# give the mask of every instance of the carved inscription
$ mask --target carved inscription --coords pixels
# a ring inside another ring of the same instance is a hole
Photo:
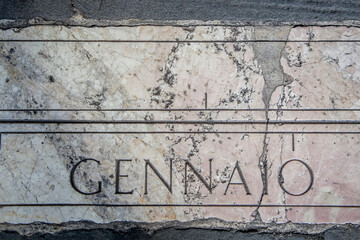
[[[297,159],[291,159],[284,163],[279,170],[278,177],[278,182],[280,187],[288,194],[295,196],[300,196],[306,194],[310,190],[312,186],[314,181],[314,177],[313,172],[311,168],[308,164],[301,160]],[[294,161],[299,162],[305,166],[310,174],[310,181],[309,185],[306,190],[300,193],[292,193],[285,189],[284,184],[285,180],[282,174],[282,171],[285,166]],[[148,194],[148,169],[151,169],[168,190],[171,194],[173,185],[172,180],[172,161],[170,161],[169,174],[169,182],[165,180],[165,179],[161,174],[151,162],[152,161],[145,159],[145,184],[144,188],[145,190],[143,194]],[[205,179],[189,160],[184,160],[185,168],[184,180],[185,186],[184,194],[187,194],[188,176],[187,172],[189,167],[192,170],[199,180],[206,188],[211,194],[213,190],[211,174],[212,174],[211,167],[212,158],[209,162],[210,174],[209,181],[208,183]],[[230,185],[236,185],[243,186],[244,190],[247,195],[251,195],[250,190],[248,186],[244,175],[239,165],[239,162],[237,161],[233,170],[230,178],[228,182],[224,194],[225,196]],[[100,180],[98,183],[98,190],[93,192],[86,192],[79,190],[75,181],[74,177],[76,170],[81,163],[90,162],[92,161],[100,164],[99,160],[89,158],[82,160],[75,164],[71,170],[70,175],[70,183],[74,190],[82,194],[87,195],[91,195],[101,193],[102,189],[102,183]],[[130,176],[120,174],[120,162],[124,161],[128,162],[132,160],[126,159],[118,160],[117,158],[116,162],[115,179],[116,177],[115,194],[132,194],[134,190],[128,191],[119,191],[127,186],[120,186],[120,180],[121,176],[126,178]],[[231,182],[235,172],[239,174],[242,182]]]

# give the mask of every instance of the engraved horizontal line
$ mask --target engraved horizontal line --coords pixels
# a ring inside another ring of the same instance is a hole
[[[164,109],[145,108],[141,109],[124,109],[120,108],[116,109],[88,109],[84,108],[66,109],[40,109],[33,108],[29,109],[0,109],[0,112],[32,112],[37,111],[42,112],[49,111],[58,112],[77,111],[75,112],[84,111],[97,111],[101,112],[112,111],[117,112],[115,111],[122,112],[131,111],[136,112],[143,111],[145,112],[152,111],[206,111],[210,112],[211,111],[332,111],[330,112],[337,111],[360,111],[360,109],[356,109],[346,108],[342,109],[324,108],[314,108],[292,109],[275,109],[255,108],[251,109],[241,108],[209,108],[205,109],[201,108],[186,108]]]
[[[34,203],[18,204],[0,204],[0,207],[60,207],[258,207],[258,204],[107,204],[85,203]],[[300,205],[294,204],[261,204],[260,207],[294,207],[306,208],[310,207],[323,208],[360,208],[360,205],[336,205],[314,204],[298,204]]]
[[[70,40],[58,39],[0,39],[0,42],[18,42],[41,43],[276,43],[280,42],[285,43],[289,43],[293,42],[298,43],[349,43],[360,42],[360,39],[336,40],[328,39],[329,40],[322,39],[324,40],[283,40],[279,39],[269,40],[264,39],[254,40],[118,40],[114,39],[110,40],[103,40],[99,39],[95,40],[85,40],[74,39]]]
[[[350,131],[85,131],[87,132],[81,131],[0,131],[0,134],[6,135],[29,134],[29,135],[34,134],[130,134],[128,135],[135,134],[360,134],[360,132]]]
[[[198,120],[153,120],[149,121],[141,120],[79,120],[57,119],[0,119],[0,124],[120,124],[118,125],[125,124],[151,124],[184,124],[189,125],[196,124],[219,125],[229,125],[262,124],[295,124],[304,125],[311,124],[315,125],[328,124],[334,125],[335,124],[343,125],[344,124],[349,125],[353,124],[357,125],[360,124],[360,120],[267,120],[240,120],[236,121],[214,120],[210,121]]]

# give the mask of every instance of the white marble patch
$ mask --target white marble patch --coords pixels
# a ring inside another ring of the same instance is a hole
[[[175,220],[184,221],[213,217],[231,221],[297,222],[308,223],[358,223],[360,218],[359,178],[360,168],[359,128],[360,106],[360,29],[353,27],[222,27],[212,26],[185,27],[157,26],[88,28],[56,26],[35,26],[18,30],[5,30],[0,32],[0,131],[1,135],[0,166],[0,222],[27,223],[38,221],[55,223],[82,220],[104,223],[115,221],[135,221],[150,222]],[[73,187],[70,175],[76,164],[85,159],[92,159],[82,163],[74,170]],[[286,164],[279,176],[282,165],[292,159],[299,159]]]

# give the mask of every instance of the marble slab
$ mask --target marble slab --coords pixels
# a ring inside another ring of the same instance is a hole
[[[38,221],[53,223],[83,220],[105,223],[116,221],[133,221],[150,222],[217,218],[228,221],[249,222],[360,223],[360,69],[360,29],[355,27],[235,27],[213,26],[179,27],[166,26],[100,27],[33,26],[28,28],[1,30],[0,35],[0,130],[1,136],[0,165],[0,222],[27,223]]]

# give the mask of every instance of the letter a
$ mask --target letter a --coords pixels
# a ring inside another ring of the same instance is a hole
[[[244,185],[245,190],[247,195],[251,195],[251,193],[250,192],[247,184],[243,174],[240,168],[238,161],[237,161],[234,169],[232,173],[228,184],[224,193],[225,196],[226,194],[230,184],[235,185]],[[240,177],[242,182],[240,183],[231,183],[231,181],[235,172],[236,169]]]

